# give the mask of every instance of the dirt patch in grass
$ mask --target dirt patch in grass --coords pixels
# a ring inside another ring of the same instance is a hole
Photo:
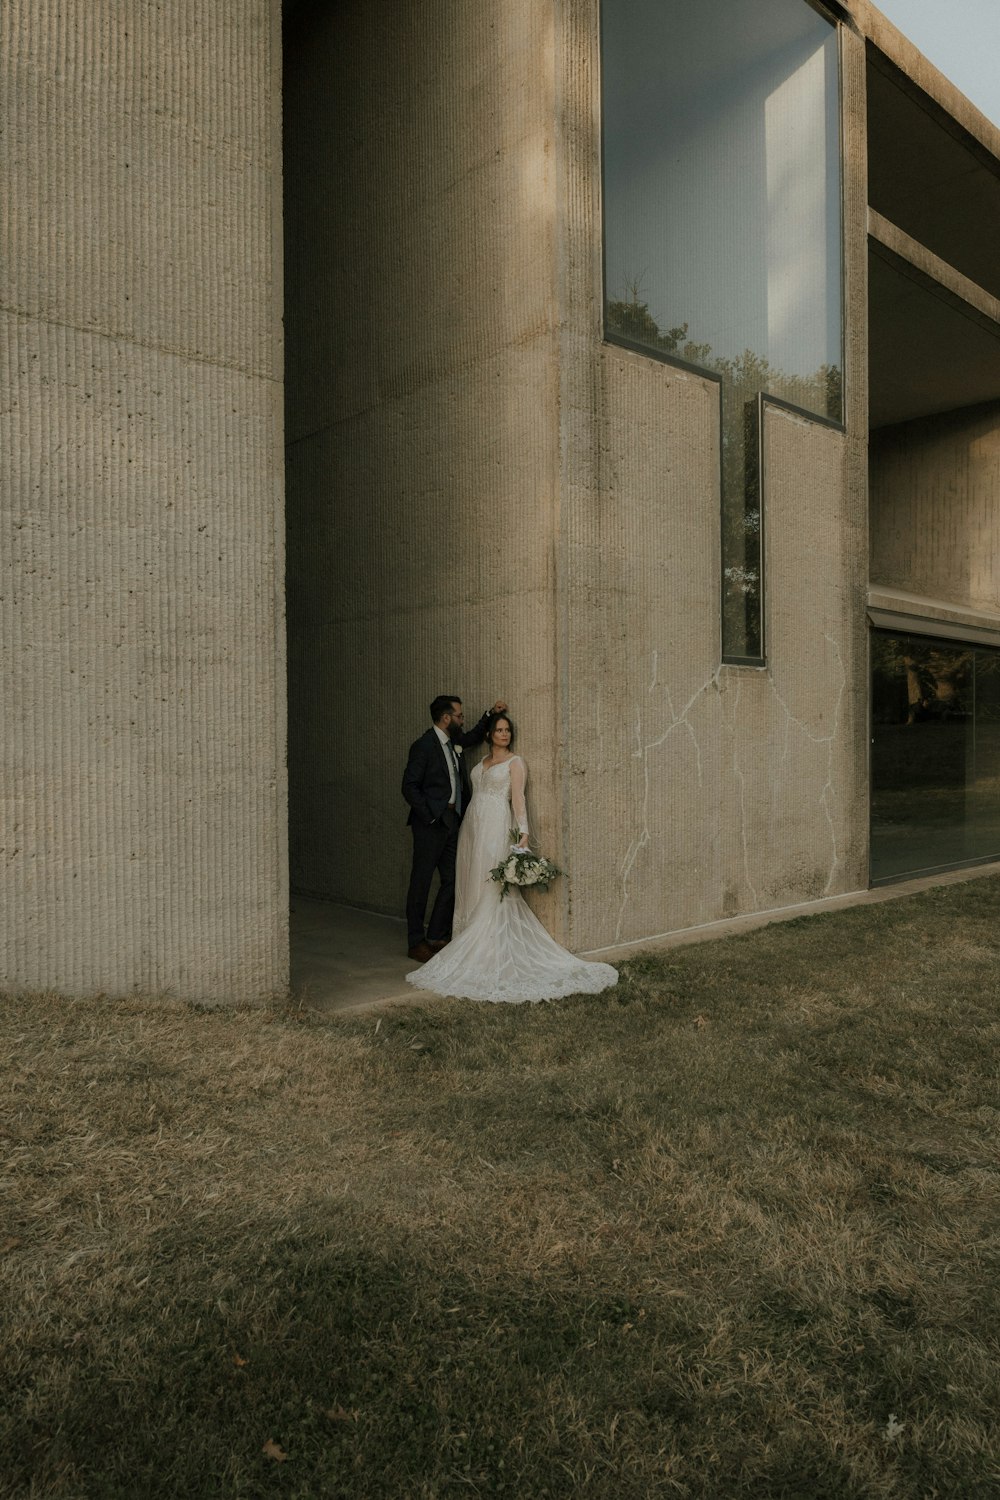
[[[887,904],[778,925],[740,938],[632,960],[613,994],[537,1007],[488,1007],[456,1002],[337,1020],[33,998],[5,1001],[0,1334],[0,1493],[42,1497],[240,1496],[996,1496],[1000,1491],[997,1261],[1000,992],[996,961],[1000,882],[986,879]]]

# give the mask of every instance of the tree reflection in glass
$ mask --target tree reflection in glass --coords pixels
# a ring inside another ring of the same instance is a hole
[[[602,0],[606,335],[703,368],[721,379],[722,395],[723,655],[733,661],[759,661],[764,657],[761,500],[757,448],[760,391],[832,420],[842,417],[839,67],[835,27],[804,0],[698,0]]]
[[[984,646],[876,631],[872,634],[872,878],[877,880],[1000,855],[1000,653]]]

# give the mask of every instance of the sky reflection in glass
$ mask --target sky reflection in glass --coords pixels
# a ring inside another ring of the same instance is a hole
[[[762,523],[755,484],[748,484],[746,442],[757,431],[749,405],[761,390],[834,421],[842,418],[842,359],[839,62],[835,27],[803,0],[602,0],[606,333],[717,372],[723,383],[723,655],[736,660],[763,659]]]

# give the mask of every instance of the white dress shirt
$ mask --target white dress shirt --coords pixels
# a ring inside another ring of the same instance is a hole
[[[457,799],[458,788],[457,783],[457,753],[449,735],[441,730],[437,725],[433,725],[434,731],[443,747],[452,744],[452,749],[455,753],[451,755],[445,747],[445,757],[448,767],[451,789],[450,802],[455,803]]]

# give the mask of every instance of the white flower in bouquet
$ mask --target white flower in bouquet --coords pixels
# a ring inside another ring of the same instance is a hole
[[[512,887],[537,886],[545,891],[553,880],[562,872],[552,861],[521,846],[518,842],[521,836],[519,829],[510,829],[510,835],[513,846],[506,858],[490,871],[490,878],[501,886],[501,901]]]

